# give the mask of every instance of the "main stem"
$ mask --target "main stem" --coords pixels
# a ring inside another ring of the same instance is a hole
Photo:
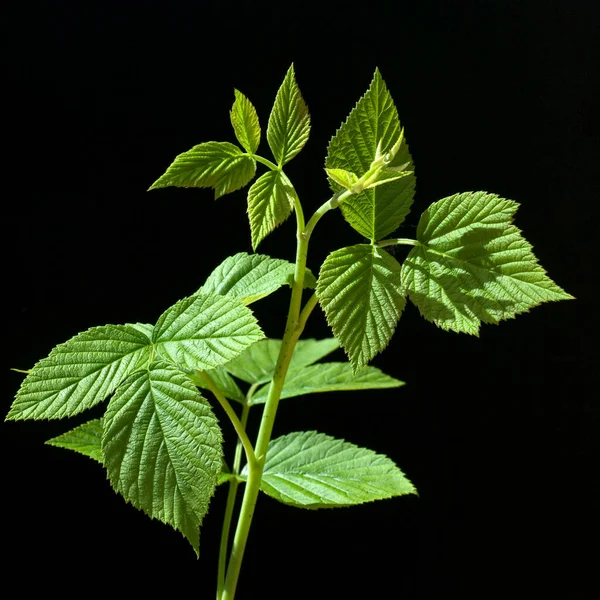
[[[305,225],[302,207],[297,199],[295,205],[297,221],[297,245],[295,271],[290,303],[285,330],[268,397],[263,413],[255,449],[256,462],[248,465],[248,475],[225,582],[225,588],[220,600],[233,600],[234,598],[250,527],[256,504],[265,461],[281,393],[294,348],[304,326],[306,319],[300,320],[300,314],[309,236],[304,235]]]

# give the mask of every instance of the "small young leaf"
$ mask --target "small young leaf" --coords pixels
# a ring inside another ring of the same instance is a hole
[[[215,199],[241,188],[248,184],[255,175],[256,165],[254,158],[245,154],[236,145],[226,142],[207,142],[193,147],[192,149],[177,156],[167,170],[148,190],[173,186],[184,187],[213,188],[215,192]]]
[[[281,340],[273,339],[265,339],[254,344],[236,358],[224,366],[226,370],[239,379],[251,384],[265,383],[270,381],[273,377],[276,364],[281,345]],[[289,373],[316,362],[339,347],[339,343],[334,337],[321,340],[307,339],[297,341],[289,367]]]
[[[238,300],[214,294],[201,293],[182,299],[162,314],[155,327],[153,341],[161,357],[190,370],[208,370],[221,365],[233,359],[249,346],[264,336],[252,312]]]
[[[37,363],[21,385],[7,419],[51,419],[74,415],[106,399],[128,375],[146,366],[150,356],[150,339],[135,326],[127,325],[108,325],[90,329],[55,347],[48,356]]]
[[[198,554],[199,550],[199,528],[215,489],[222,466],[221,432],[211,407],[185,375],[172,366],[163,362],[155,362],[146,370],[133,374],[118,388],[110,402],[104,417],[104,432],[102,440],[102,449],[109,479],[114,489],[137,508],[183,533]]]
[[[211,379],[219,391],[227,398],[245,404],[245,396],[240,389],[235,381],[222,366],[205,372]],[[204,389],[208,389],[206,383],[203,378],[199,375],[198,371],[194,371],[188,375],[196,386]]]
[[[235,89],[235,100],[232,108],[230,112],[230,118],[237,139],[245,150],[253,155],[259,147],[261,132],[258,116],[255,108],[245,95]]]
[[[289,69],[280,88],[277,93],[274,105],[270,115],[267,130],[267,139],[274,157],[280,167],[289,161],[298,154],[308,140],[310,132],[310,116],[295,79],[293,64]]]
[[[237,298],[247,305],[269,295],[284,285],[292,285],[294,276],[294,264],[280,259],[273,259],[266,255],[239,253],[226,259],[210,274],[205,283],[198,291],[198,293],[212,293]],[[316,288],[316,278],[307,269],[304,286],[312,289]]]
[[[324,434],[309,431],[292,433],[275,439],[269,444],[261,487],[262,491],[280,502],[298,507],[311,509],[349,506],[392,497],[416,493],[415,488],[393,461],[385,456]],[[245,468],[241,475],[248,476]]]
[[[290,181],[282,171],[268,171],[256,180],[248,191],[248,212],[251,231],[253,249],[255,249],[261,241],[279,225],[285,221],[293,210],[296,193]]]
[[[103,428],[101,419],[94,419],[83,424],[65,433],[47,441],[46,444],[53,446],[72,450],[95,460],[103,464],[103,459],[101,443]]]
[[[386,252],[375,246],[362,244],[337,250],[327,257],[321,268],[317,286],[317,296],[336,337],[348,355],[355,371],[366,364],[387,346],[392,336],[405,304],[400,278],[400,266],[395,259]]]
[[[477,335],[481,322],[497,324],[501,320],[510,318],[544,302],[573,298],[550,280],[532,252],[531,246],[511,222],[519,204],[484,192],[468,192],[445,198],[431,205],[422,215],[417,231],[418,246],[412,249],[402,267],[402,283],[408,290],[410,299],[419,309],[423,317],[444,329]]]
[[[354,373],[350,364],[337,362],[312,365],[290,372],[286,379],[280,398],[287,398],[323,392],[391,388],[402,386],[403,382],[385,374],[375,367],[367,366]],[[264,385],[252,396],[251,404],[257,404],[266,402],[269,390],[269,385]]]
[[[392,98],[378,69],[368,90],[360,100],[330,142],[326,162],[326,169],[342,169],[351,172],[360,177],[368,171],[377,155],[378,146],[384,152],[388,150],[398,141],[401,131],[397,111]],[[396,229],[404,220],[413,202],[415,182],[414,172],[392,182],[352,195],[339,205],[345,218],[356,231],[372,241],[381,239]],[[405,171],[415,171],[406,141],[404,139],[390,167],[405,165]],[[333,177],[329,179],[334,191],[339,189]]]
[[[328,176],[334,181],[341,186],[346,189],[351,190],[358,180],[358,177],[352,172],[337,168],[326,168],[325,170]]]

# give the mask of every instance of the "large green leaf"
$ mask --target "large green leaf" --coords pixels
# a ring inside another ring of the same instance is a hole
[[[267,139],[274,157],[280,167],[289,161],[300,152],[309,137],[310,131],[310,118],[308,109],[302,97],[295,78],[293,64],[289,69],[277,93],[274,105],[269,118],[267,133]]]
[[[247,152],[254,154],[258,148],[260,142],[261,132],[258,116],[256,110],[247,97],[236,89],[234,90],[235,96],[235,100],[232,108],[230,112],[230,118],[237,139]]]
[[[209,276],[204,285],[197,291],[203,293],[212,293],[240,299],[246,305],[256,301],[272,293],[284,285],[293,285],[295,265],[285,260],[271,258],[267,255],[239,253],[225,259]],[[313,274],[307,270],[303,287],[316,288],[316,280]]]
[[[153,341],[160,356],[190,370],[208,370],[221,365],[233,359],[249,346],[264,336],[252,312],[237,299],[211,294],[200,293],[181,300],[164,312],[155,326]]]
[[[392,336],[405,304],[405,299],[401,287],[400,266],[394,258],[381,249],[371,245],[362,244],[336,250],[330,254],[322,265],[317,286],[317,295],[335,335],[348,355],[355,371],[366,364],[386,347]]]
[[[333,174],[338,173],[338,169],[350,172],[359,178],[366,173],[377,156],[378,146],[383,153],[390,149],[402,133],[397,111],[392,98],[378,69],[374,77],[368,90],[358,102],[329,144],[326,162],[326,169],[334,169]],[[353,228],[370,240],[379,240],[393,231],[401,224],[410,210],[414,195],[415,181],[414,172],[397,180],[350,196],[340,204],[343,215]],[[406,171],[414,171],[412,159],[405,140],[388,168],[403,165]],[[334,191],[338,191],[341,187],[330,174],[330,183]]]
[[[258,342],[250,347],[236,358],[223,367],[237,378],[251,384],[265,383],[273,379],[274,371],[281,346],[281,340],[273,339],[266,339]],[[321,340],[310,339],[298,340],[289,367],[289,373],[316,362],[339,347],[339,343],[334,337]]]
[[[531,246],[511,222],[519,204],[484,192],[468,192],[445,198],[433,204],[423,213],[417,231],[417,237],[420,245],[412,249],[402,267],[402,283],[408,290],[411,301],[417,306],[424,317],[444,329],[477,335],[481,322],[497,324],[500,320],[511,318],[543,302],[573,298],[553,282],[538,263]]]
[[[182,187],[214,188],[215,199],[241,188],[248,184],[255,175],[256,165],[255,159],[242,152],[240,148],[228,142],[207,142],[195,146],[190,150],[177,156],[164,174],[151,186],[149,190],[173,186]]]
[[[415,488],[393,461],[385,456],[324,434],[309,431],[292,433],[275,439],[269,444],[261,486],[262,491],[279,501],[293,506],[315,509],[348,506],[417,492]],[[245,469],[241,475],[248,476]]]
[[[118,388],[110,402],[104,417],[104,429],[102,448],[109,479],[114,489],[137,508],[183,533],[198,554],[199,547],[199,526],[208,509],[222,466],[221,431],[209,404],[185,375],[167,363],[155,362],[146,370],[133,374]]]
[[[46,444],[53,446],[72,450],[95,460],[103,464],[103,458],[101,446],[102,432],[103,432],[102,419],[94,419],[83,424],[65,433],[47,441]]]
[[[245,396],[235,381],[223,367],[217,367],[205,372],[213,382],[216,388],[227,398],[241,403],[245,403]],[[208,389],[205,381],[200,375],[198,371],[194,371],[189,374],[190,378],[196,386],[204,389]]]
[[[293,210],[296,193],[288,177],[281,171],[268,171],[256,180],[248,191],[248,213],[251,231],[253,249],[255,249],[261,241],[279,225],[285,221]]]
[[[312,365],[290,372],[287,377],[280,398],[287,398],[323,392],[390,388],[399,387],[405,383],[385,374],[375,367],[367,366],[355,373],[349,363],[331,362]],[[265,403],[268,397],[269,385],[265,385],[254,394],[251,400],[251,404]]]
[[[106,399],[128,375],[146,365],[150,356],[150,339],[141,331],[132,325],[108,325],[92,328],[55,347],[48,357],[38,362],[24,380],[6,419],[51,419],[74,415]]]

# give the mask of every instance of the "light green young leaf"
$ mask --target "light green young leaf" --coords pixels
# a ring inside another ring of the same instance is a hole
[[[298,507],[311,509],[349,506],[403,495],[416,493],[415,488],[393,461],[385,456],[333,437],[312,431],[292,433],[275,439],[269,444],[261,487],[262,491],[280,502]],[[248,476],[245,469],[241,475]]]
[[[225,365],[226,370],[239,379],[251,384],[268,383],[273,377],[276,364],[281,345],[281,340],[275,339],[265,339],[254,344],[232,361]],[[289,373],[318,361],[339,347],[339,343],[334,337],[320,340],[311,339],[299,340],[296,345],[289,367]]]
[[[312,365],[290,372],[287,377],[280,398],[287,398],[323,392],[390,388],[399,387],[405,383],[385,374],[375,367],[367,366],[354,373],[350,363],[332,362]],[[269,385],[265,385],[254,394],[251,400],[251,404],[265,403],[268,397]]]
[[[392,148],[402,132],[396,108],[378,69],[368,90],[360,100],[330,142],[326,162],[326,169],[342,169],[353,173],[360,177],[366,173],[377,156],[378,145],[383,153]],[[354,229],[370,240],[379,240],[393,231],[403,222],[413,202],[415,182],[415,177],[413,172],[393,182],[352,195],[340,204],[343,215]],[[405,166],[406,171],[414,171],[413,163],[405,139],[389,167]],[[332,188],[335,192],[340,189],[332,178],[330,181]]]
[[[267,255],[239,253],[226,259],[210,274],[205,283],[198,291],[198,293],[212,293],[237,298],[247,305],[269,295],[284,285],[292,286],[294,275],[294,264],[284,260],[271,258]],[[307,270],[305,278],[304,287],[314,289],[316,285],[316,280],[313,274]]]
[[[269,118],[267,133],[267,139],[274,157],[280,167],[289,161],[298,154],[308,140],[310,132],[310,116],[295,79],[293,64],[289,69],[280,88],[277,93],[274,105]]]
[[[75,415],[107,398],[129,374],[146,366],[150,356],[150,341],[146,335],[132,325],[108,325],[92,328],[55,347],[48,356],[37,363],[23,382],[6,419],[52,419]]]
[[[322,265],[317,285],[317,296],[336,337],[348,355],[355,371],[366,364],[387,346],[392,336],[405,304],[400,277],[400,266],[394,258],[381,249],[370,245],[362,244],[336,250],[330,254]]]
[[[235,100],[232,108],[230,112],[230,118],[237,139],[246,151],[253,154],[257,151],[260,142],[261,132],[258,116],[255,108],[245,95],[235,89]]]
[[[256,165],[255,159],[244,153],[236,145],[226,142],[207,142],[195,146],[190,150],[177,156],[167,170],[148,190],[173,186],[184,187],[213,188],[215,192],[215,199],[241,188],[248,184],[255,175]]]
[[[279,225],[285,221],[293,210],[296,193],[288,177],[281,171],[268,171],[258,178],[250,188],[248,194],[248,213],[251,231],[253,249],[255,249],[261,241]]]
[[[103,429],[101,419],[94,419],[83,424],[65,433],[47,441],[46,444],[53,446],[72,450],[95,460],[103,464],[103,458],[101,446],[101,442]]]
[[[411,299],[423,316],[443,329],[477,335],[481,322],[497,324],[501,320],[510,318],[544,302],[573,298],[553,282],[538,263],[531,246],[511,222],[519,204],[484,192],[467,192],[443,199],[433,204],[423,213],[417,231],[418,246],[412,249],[402,267],[402,281]]]
[[[235,381],[222,366],[209,370],[205,372],[211,379],[217,388],[226,398],[245,404],[245,396],[240,389]],[[204,389],[208,389],[204,380],[200,375],[198,371],[194,371],[188,375],[196,386]]]
[[[208,370],[219,366],[233,359],[249,346],[264,336],[252,312],[237,299],[211,294],[200,293],[183,299],[165,311],[156,324],[153,337],[153,341],[160,356],[164,359],[190,370]]]
[[[341,186],[346,189],[351,190],[358,180],[358,176],[349,171],[342,169],[326,168],[325,170],[330,179]]]
[[[104,432],[102,440],[102,449],[109,479],[114,489],[137,508],[183,533],[198,554],[199,550],[199,528],[215,489],[222,465],[221,432],[210,406],[186,376],[174,367],[164,362],[155,362],[146,370],[133,374],[118,388],[110,402],[104,417]]]

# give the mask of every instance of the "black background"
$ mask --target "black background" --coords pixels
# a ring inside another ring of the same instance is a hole
[[[322,169],[327,142],[367,87],[378,65],[396,102],[417,169],[418,187],[413,211],[397,234],[413,238],[419,214],[433,201],[460,191],[487,190],[522,203],[516,219],[550,276],[578,300],[542,306],[497,327],[483,326],[480,338],[447,333],[422,320],[413,306],[407,308],[389,348],[372,363],[408,382],[401,390],[333,395],[291,400],[281,407],[275,434],[314,428],[392,456],[416,485],[421,495],[349,509],[311,512],[293,509],[261,496],[238,589],[241,598],[392,598],[597,597],[591,578],[597,566],[598,442],[597,267],[592,263],[597,234],[598,97],[591,92],[598,82],[598,14],[588,2],[478,2],[284,4],[283,8],[254,2],[130,4],[60,2],[4,9],[4,114],[4,294],[8,303],[3,405],[6,414],[22,377],[8,367],[28,368],[57,344],[95,324],[154,321],[165,308],[196,290],[212,269],[231,253],[251,251],[243,190],[214,202],[211,190],[146,190],[179,153],[205,140],[235,141],[227,116],[236,86],[256,105],[264,130],[277,88],[292,61],[312,118],[311,140],[286,169],[309,214],[329,196]],[[4,571],[28,591],[80,595],[79,589],[142,595],[156,590],[213,598],[218,537],[226,490],[219,489],[202,529],[200,562],[179,534],[141,514],[113,493],[100,466],[72,453],[42,445],[45,440],[102,413],[101,406],[67,422],[3,422]],[[308,259],[315,272],[329,251],[361,240],[337,213],[320,221]],[[281,337],[287,295],[283,291],[254,306],[268,336]],[[258,251],[292,260],[294,224],[292,218],[262,243]],[[319,338],[330,335],[321,312],[316,311],[306,333]]]

